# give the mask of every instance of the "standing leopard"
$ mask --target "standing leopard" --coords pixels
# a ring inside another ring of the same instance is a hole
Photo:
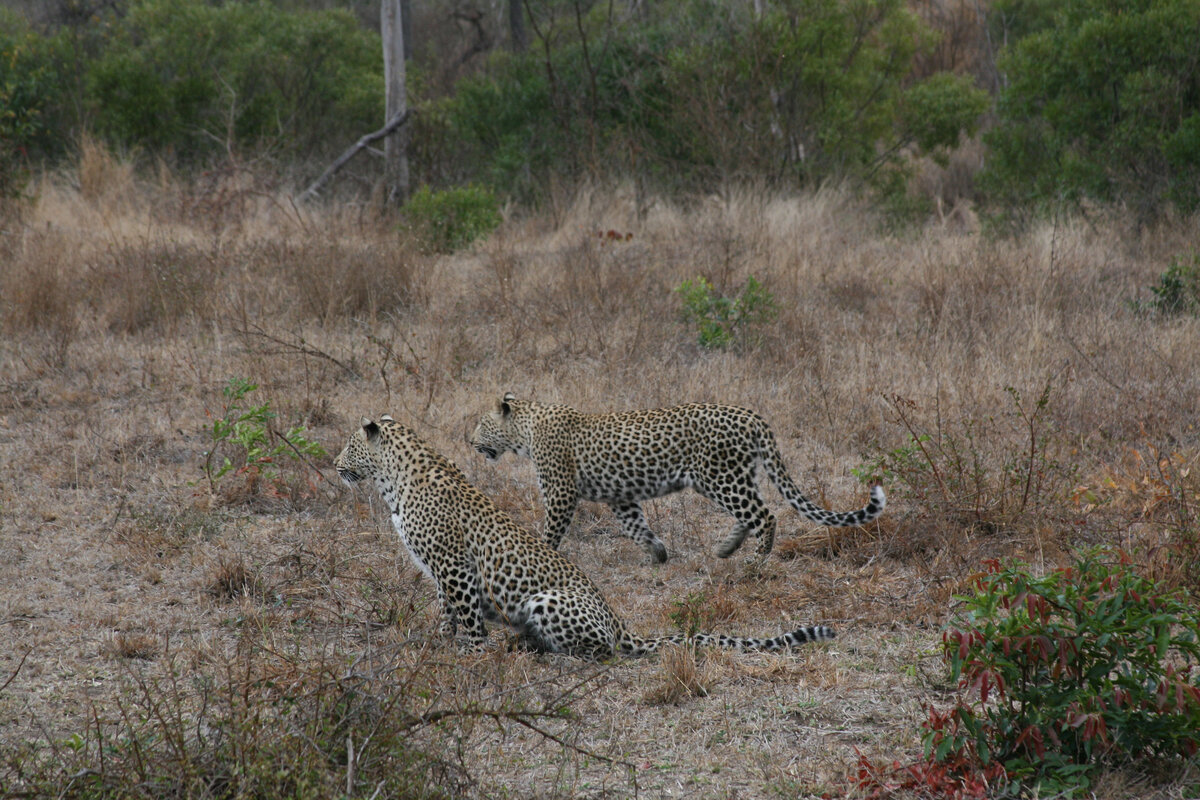
[[[620,521],[623,534],[639,544],[658,563],[666,561],[666,547],[650,529],[638,503],[691,487],[736,518],[735,528],[719,546],[716,554],[723,559],[735,552],[750,533],[758,538],[757,555],[763,558],[772,551],[777,522],[765,504],[754,480],[760,465],[780,492],[795,509],[815,523],[836,527],[861,526],[879,517],[886,504],[881,486],[873,486],[869,504],[856,511],[837,513],[812,504],[797,488],[784,466],[774,435],[762,417],[748,409],[728,405],[698,404],[617,413],[585,414],[565,405],[547,405],[517,399],[509,392],[479,422],[470,439],[471,445],[491,461],[510,451],[533,460],[547,514],[546,535],[551,546],[557,550],[581,499],[608,503]]]
[[[462,634],[470,648],[481,649],[486,641],[485,621],[505,623],[517,631],[523,643],[537,650],[599,659],[613,655],[642,656],[666,644],[690,641],[684,634],[648,639],[632,634],[586,575],[539,537],[524,530],[473,485],[454,464],[436,452],[407,427],[384,415],[378,423],[364,417],[334,462],[337,473],[347,485],[371,479],[390,510],[393,525],[417,566],[434,581],[443,612],[441,630],[448,635]],[[777,651],[835,637],[832,628],[814,625],[770,638],[743,638],[701,633],[690,638],[695,644],[741,650]]]

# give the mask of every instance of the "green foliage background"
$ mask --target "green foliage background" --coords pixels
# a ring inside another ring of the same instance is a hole
[[[355,17],[345,10],[290,11],[268,2],[232,2],[214,5],[196,0],[133,0],[118,14],[101,15],[82,24],[36,29],[17,15],[0,11],[0,128],[7,153],[30,162],[55,160],[71,149],[84,130],[99,135],[111,148],[161,157],[178,166],[201,166],[232,151],[252,155],[271,153],[283,161],[323,156],[345,147],[345,139],[377,127],[383,114],[382,58],[378,35],[362,28]]]
[[[59,84],[54,66],[57,54],[54,41],[38,35],[21,16],[0,8],[0,198],[20,193],[31,151],[52,152],[55,136],[51,112],[61,102]]]
[[[877,185],[886,171],[901,166],[903,149],[911,145],[930,151],[956,146],[963,132],[971,133],[990,100],[969,78],[944,74],[913,81],[914,58],[932,44],[935,34],[897,0],[858,0],[842,3],[784,0],[756,20],[745,7],[703,0],[655,5],[644,18],[613,26],[599,4],[581,21],[582,35],[566,36],[554,51],[496,56],[487,71],[461,82],[454,95],[438,105],[437,123],[449,139],[463,144],[453,157],[460,168],[503,185],[531,192],[552,174],[573,177],[632,173],[668,189],[708,189],[727,179],[751,179],[789,185],[810,185],[829,178],[854,177]]]
[[[383,113],[382,54],[378,44],[347,11],[290,13],[264,2],[209,5],[188,0],[145,0],[132,5],[127,16],[104,25],[101,50],[85,72],[85,91],[94,128],[116,146],[175,150],[183,159],[196,159],[227,147],[266,147],[291,155],[323,150],[341,131],[377,128]]]
[[[1188,213],[1200,206],[1200,47],[1200,3],[1195,0],[1140,0],[1133,2],[995,0],[996,16],[1019,21],[1021,35],[1003,54],[999,65],[1010,80],[997,99],[998,125],[985,137],[991,153],[983,184],[993,198],[1013,206],[1032,202],[1034,206],[1085,200],[1126,203],[1147,220],[1169,202]]]
[[[689,0],[631,5],[537,0],[528,4],[529,49],[510,53],[495,30],[485,56],[451,69],[460,42],[421,36],[409,74],[410,104],[418,110],[410,148],[416,185],[480,184],[519,201],[538,201],[553,185],[630,176],[655,190],[687,193],[739,180],[786,188],[844,179],[893,199],[906,193],[914,155],[931,155],[938,161],[985,126],[986,163],[973,197],[1017,218],[1085,201],[1126,206],[1145,222],[1170,206],[1189,214],[1200,204],[1200,0],[1101,1],[995,0],[982,8],[989,41],[1005,43],[985,70],[979,58],[939,72],[929,54],[955,30],[935,30],[900,0],[770,0],[757,17],[751,3]],[[122,152],[155,156],[176,167],[203,167],[230,154],[266,155],[303,176],[383,121],[382,61],[378,34],[349,10],[312,10],[300,2],[169,0],[127,0],[101,10],[93,19],[36,27],[11,12],[0,12],[0,187],[13,195],[30,166],[60,160],[87,130]],[[430,7],[421,19],[432,25],[441,17]]]

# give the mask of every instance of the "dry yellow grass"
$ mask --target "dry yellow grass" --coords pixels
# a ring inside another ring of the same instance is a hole
[[[370,675],[402,675],[447,708],[567,707],[538,725],[561,741],[494,717],[416,731],[413,739],[447,754],[443,779],[475,796],[759,798],[840,792],[857,752],[888,760],[916,755],[925,706],[947,697],[935,646],[953,594],[989,554],[1057,564],[1075,542],[1127,542],[1168,521],[1124,500],[1089,509],[1069,499],[1076,484],[1100,487],[1106,476],[1137,486],[1129,448],[1156,447],[1194,463],[1200,414],[1200,321],[1136,313],[1132,306],[1195,232],[1193,219],[1134,236],[1119,220],[1046,225],[1017,240],[990,240],[956,219],[899,237],[884,235],[865,207],[835,190],[787,198],[734,191],[684,207],[661,199],[639,208],[631,191],[587,189],[552,215],[512,219],[471,253],[434,259],[419,255],[381,218],[349,209],[301,209],[239,175],[218,186],[143,185],[109,155],[85,147],[78,176],[41,181],[36,202],[0,239],[0,684],[0,751],[65,739],[98,719],[116,725],[138,687],[182,668],[188,677],[241,675],[255,686],[306,686],[330,664],[390,663]],[[332,455],[362,414],[389,413],[413,425],[521,523],[540,530],[543,515],[531,464],[511,459],[489,466],[464,443],[476,416],[505,390],[594,412],[701,400],[746,404],[771,421],[795,480],[815,499],[834,508],[858,507],[866,492],[850,469],[910,442],[909,428],[955,436],[995,475],[1020,462],[1030,441],[1019,412],[1049,386],[1036,457],[1054,481],[1039,488],[1041,507],[1017,504],[1023,488],[999,483],[978,497],[954,483],[937,514],[894,484],[887,515],[866,532],[813,530],[767,489],[781,522],[776,554],[758,569],[711,554],[731,520],[691,493],[646,503],[647,517],[670,549],[668,564],[649,567],[606,509],[585,504],[562,549],[591,575],[639,633],[665,633],[684,618],[730,633],[762,635],[813,622],[837,627],[836,641],[788,656],[674,652],[656,661],[597,665],[506,650],[465,657],[437,638],[431,590],[397,546],[375,497],[338,488],[302,464],[281,464],[290,494],[227,476],[214,496],[201,469],[224,384],[236,375],[260,384],[251,400],[270,403],[280,429],[302,424]],[[782,311],[757,350],[707,353],[679,318],[674,286],[700,274],[730,292],[752,273],[773,291]]]

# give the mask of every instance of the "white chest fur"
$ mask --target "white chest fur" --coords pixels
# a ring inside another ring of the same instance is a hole
[[[405,509],[408,493],[407,488],[396,500],[392,507],[391,521],[397,534],[405,546],[414,564],[428,577],[432,579],[433,575],[428,565],[412,546],[406,530],[405,517]]]

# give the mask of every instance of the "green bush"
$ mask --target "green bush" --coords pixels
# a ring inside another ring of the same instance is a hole
[[[668,41],[658,26],[628,26],[606,32],[603,47],[586,50],[579,41],[558,41],[549,56],[533,51],[519,56],[500,52],[492,58],[487,72],[458,82],[454,95],[435,105],[434,112],[418,122],[419,138],[454,143],[434,154],[445,165],[439,168],[454,179],[482,181],[520,196],[537,196],[549,179],[576,179],[589,174],[606,174],[630,168],[630,147],[651,148],[649,163],[666,135],[662,130],[667,91],[660,55]],[[430,117],[441,123],[430,127]]]
[[[873,180],[910,142],[931,150],[956,145],[963,130],[971,130],[988,103],[986,93],[974,88],[969,80],[941,73],[903,89],[911,74],[915,56],[934,43],[935,34],[897,0],[831,3],[820,0],[795,0],[781,4],[730,35],[716,37],[709,43],[679,51],[671,61],[672,111],[682,139],[688,138],[693,162],[712,161],[725,175],[750,165],[759,174],[776,171],[805,183],[846,176]]]
[[[980,117],[991,106],[991,98],[986,92],[976,87],[970,78],[949,73],[938,73],[907,88],[901,98],[900,113],[906,135],[923,151],[932,154],[940,162],[946,150],[958,145],[961,135],[974,135]]]
[[[19,16],[0,7],[0,199],[20,195],[26,182],[28,165],[33,154],[54,148],[54,132],[49,126],[48,110],[60,101],[62,88],[54,67],[55,43],[35,34]]]
[[[293,156],[329,147],[378,126],[383,117],[382,57],[377,35],[362,30],[348,11],[290,12],[266,2],[231,2],[215,5],[197,0],[138,0],[130,4],[127,15],[107,20],[99,56],[88,64],[85,82],[87,100],[95,129],[115,146],[170,150],[183,159],[195,159],[232,147],[242,149],[269,148]]]
[[[1100,550],[1083,555],[1072,565],[1035,578],[1025,565],[989,562],[943,634],[944,657],[963,694],[947,714],[932,712],[925,734],[926,755],[935,761],[967,759],[980,765],[1002,764],[1009,778],[1044,795],[1073,792],[1087,786],[1092,769],[1099,763],[1146,757],[1193,758],[1200,749],[1200,612],[1185,592],[1164,590],[1135,571],[1133,560],[1123,552]]]
[[[707,349],[723,349],[735,344],[743,346],[756,344],[759,338],[758,327],[771,322],[777,317],[778,308],[772,293],[754,277],[750,276],[739,292],[732,297],[721,295],[705,277],[683,281],[675,291],[680,297],[683,305],[682,314],[684,321],[698,329],[698,344]]]
[[[501,222],[498,200],[489,189],[471,185],[433,192],[427,185],[422,187],[406,202],[402,209],[410,227],[421,239],[425,248],[432,252],[450,253],[460,249],[491,233]]]
[[[793,185],[846,176],[874,181],[882,167],[896,163],[908,143],[934,149],[956,145],[963,130],[971,130],[989,100],[967,80],[939,74],[908,87],[916,55],[934,42],[933,33],[898,0],[829,3],[822,0],[783,0],[755,19],[749,6],[691,0],[648,8],[645,14],[625,22],[610,19],[599,4],[581,20],[582,35],[557,31],[554,46],[520,55],[500,54],[491,61],[488,73],[460,82],[453,97],[439,103],[423,136],[456,143],[440,154],[449,174],[471,176],[527,194],[552,178],[635,173],[670,189],[705,189],[731,177],[757,176]]]
[[[1178,257],[1173,259],[1167,270],[1162,273],[1158,284],[1149,288],[1154,297],[1152,303],[1154,309],[1164,314],[1197,313],[1200,309],[1200,253],[1192,253],[1190,261]]]
[[[283,497],[293,493],[278,469],[277,462],[281,460],[300,461],[307,457],[319,458],[326,454],[322,446],[306,437],[307,432],[303,426],[293,426],[283,434],[274,429],[273,424],[276,415],[266,402],[259,405],[243,406],[246,395],[256,390],[258,386],[244,379],[234,377],[222,388],[223,406],[220,416],[213,418],[209,431],[210,447],[206,452],[203,468],[212,491],[216,491],[218,484],[229,472],[241,477],[251,491],[266,487]]]
[[[1028,0],[997,1],[992,14],[1008,19],[1027,13],[1022,29],[1030,31],[1005,51],[999,65],[1007,80],[998,100],[998,125],[984,137],[991,151],[981,184],[991,197],[1015,210],[1086,199],[1127,204],[1143,223],[1169,202],[1188,213],[1200,206],[1200,74],[1195,67],[1196,36],[1200,28],[1200,5],[1190,0],[1140,0],[1130,3],[1100,3],[1090,0],[1045,4]]]

